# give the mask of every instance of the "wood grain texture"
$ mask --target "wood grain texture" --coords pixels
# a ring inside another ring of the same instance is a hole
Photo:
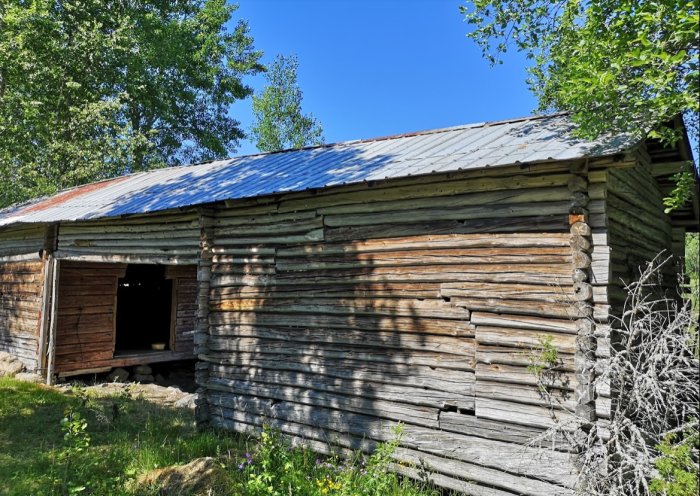
[[[44,286],[44,260],[30,261],[0,262],[0,351],[6,351],[18,357],[29,371],[33,371],[39,368],[39,338],[42,322],[41,318]]]
[[[477,177],[439,183],[439,190],[417,184],[366,190],[355,187],[319,195],[282,195],[269,203],[233,203],[214,211],[210,238],[212,259],[201,279],[208,284],[207,306],[208,332],[197,352],[203,364],[198,374],[211,424],[242,430],[271,421],[286,433],[319,443],[333,437],[343,448],[371,449],[375,442],[389,439],[385,427],[400,420],[412,434],[400,442],[406,460],[431,457],[446,484],[456,484],[466,476],[478,494],[569,494],[571,480],[567,454],[561,458],[562,477],[547,482],[518,464],[526,443],[552,421],[527,367],[527,353],[548,335],[560,352],[562,380],[558,384],[563,406],[572,407],[573,363],[578,329],[573,319],[590,314],[588,309],[578,305],[571,270],[573,259],[568,220],[570,174],[539,175],[530,171],[510,191],[506,177]],[[494,467],[488,447],[513,453],[512,465]],[[513,406],[511,416],[503,413],[502,402]],[[588,248],[581,233],[575,246]]]

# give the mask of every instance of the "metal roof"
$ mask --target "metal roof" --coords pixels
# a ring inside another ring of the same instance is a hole
[[[322,188],[328,186],[452,171],[609,155],[628,149],[634,145],[625,135],[591,142],[575,138],[572,134],[574,126],[566,115],[556,114],[489,123],[482,123],[374,139],[353,141],[287,151],[245,156],[190,166],[166,168],[116,178],[71,189],[46,198],[0,211],[0,227],[18,223],[44,223],[93,219],[151,212],[224,200],[248,198],[277,193]]]

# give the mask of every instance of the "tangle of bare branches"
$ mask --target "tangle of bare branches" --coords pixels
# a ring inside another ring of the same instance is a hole
[[[539,386],[544,398],[550,403],[554,426],[533,441],[541,446],[555,439],[562,440],[576,453],[579,472],[577,488],[580,493],[593,496],[646,496],[652,494],[649,484],[657,476],[656,463],[663,455],[658,448],[659,443],[671,436],[682,436],[684,432],[698,431],[699,367],[697,355],[697,335],[689,302],[676,295],[665,295],[661,283],[662,269],[670,260],[657,258],[641,270],[640,278],[626,286],[627,298],[621,314],[614,318],[611,327],[611,357],[596,363],[594,385],[597,392],[609,392],[611,399],[610,422],[592,421],[568,411],[564,422],[561,404],[556,403],[556,395],[548,393],[549,378]],[[693,459],[697,470],[698,450],[694,447]]]

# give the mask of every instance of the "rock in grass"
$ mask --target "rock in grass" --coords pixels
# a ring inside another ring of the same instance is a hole
[[[176,401],[173,406],[179,408],[183,408],[194,409],[196,405],[195,404],[196,396],[193,392],[185,395],[181,398]]]
[[[146,383],[150,383],[154,381],[154,379],[153,375],[135,374],[132,378],[134,382]]]
[[[150,366],[146,365],[138,365],[134,367],[134,374],[139,375],[151,375],[152,373],[152,369]]]
[[[110,372],[110,373],[107,377],[110,382],[126,382],[130,375],[128,371],[123,368],[116,368]]]
[[[154,470],[140,477],[137,481],[138,488],[152,494],[175,496],[209,495],[213,496],[226,494],[230,487],[231,482],[225,470],[211,457],[196,459],[185,465],[168,467]]]
[[[38,374],[22,372],[15,374],[14,378],[21,381],[33,383],[43,383],[44,379]]]
[[[4,351],[0,351],[0,377],[7,376],[12,377],[19,373],[23,372],[25,367],[21,361],[14,356]]]

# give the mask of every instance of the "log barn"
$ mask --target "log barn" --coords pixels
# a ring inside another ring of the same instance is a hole
[[[619,135],[588,143],[575,137],[569,117],[559,114],[472,125],[243,157],[191,166],[156,170],[83,186],[0,212],[0,346],[51,381],[56,376],[107,370],[113,367],[195,357],[199,393],[197,413],[199,422],[238,431],[258,430],[266,423],[320,451],[372,450],[376,443],[392,439],[397,422],[403,424],[398,469],[415,475],[417,466],[427,466],[436,484],[477,496],[570,495],[577,471],[566,449],[539,450],[527,442],[553,422],[528,366],[533,351],[547,338],[558,351],[560,371],[554,384],[563,417],[569,409],[604,426],[610,414],[610,392],[590,387],[597,362],[610,355],[611,318],[622,304],[622,284],[662,250],[682,256],[684,232],[698,228],[698,200],[668,216],[662,202],[672,184],[671,176],[687,167],[691,158],[686,138],[673,149]]]

